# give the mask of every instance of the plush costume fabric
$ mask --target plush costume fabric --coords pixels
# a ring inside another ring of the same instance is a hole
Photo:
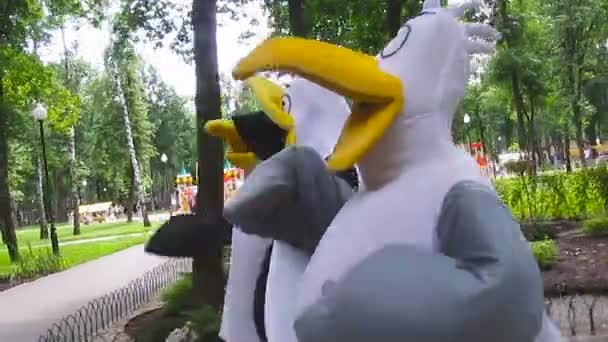
[[[252,235],[248,235],[235,227],[232,234],[232,243],[231,262],[224,303],[220,335],[226,342],[261,342],[254,318],[254,300],[257,283],[267,250],[271,244],[271,240]]]
[[[327,170],[321,157],[330,154],[340,131],[348,115],[348,107],[344,99],[309,81],[299,79],[292,82],[283,99],[284,110],[294,118],[296,146],[288,148],[289,152],[284,151],[257,165],[235,197],[226,203],[225,215],[233,223],[247,236],[260,236],[264,242],[281,236],[281,240],[273,243],[267,282],[265,308],[265,333],[269,342],[296,342],[293,326],[295,303],[294,299],[303,269],[308,261],[309,255],[339,208],[352,192],[346,183]],[[246,284],[236,285],[243,292],[239,296],[246,304],[232,302],[231,306],[251,305],[251,300],[246,300],[256,286],[252,284],[253,273],[263,274],[264,270],[258,267],[257,258],[263,253],[256,247],[252,264],[247,256],[231,259],[241,265],[250,265],[248,270],[234,270],[234,274],[251,273]],[[240,342],[250,337],[244,334],[252,332],[253,320],[251,314],[254,308],[250,306],[249,317],[245,315],[247,308],[243,307],[243,316],[224,315],[231,337],[227,342]],[[304,213],[293,211],[273,212],[279,200],[288,201],[296,195],[302,193],[302,189],[292,183],[305,184],[318,181],[323,190],[316,196],[310,196],[298,199],[299,209],[308,211]],[[310,204],[320,199],[330,204],[325,208]],[[311,170],[309,177],[303,174],[303,170]],[[318,180],[313,179],[313,175],[318,176]],[[243,328],[236,328],[237,324]]]
[[[352,189],[348,184],[327,170],[323,160],[317,152],[307,147],[293,146],[285,149],[257,166],[240,189],[238,194],[226,204],[224,214],[227,220],[240,226],[244,232],[285,242],[308,253],[312,253],[331,222],[344,203],[352,194]]]
[[[536,263],[518,225],[493,191],[480,183],[462,182],[453,187],[445,198],[437,227],[440,255],[413,245],[401,244],[388,245],[367,257],[338,281],[325,283],[321,300],[307,310],[296,323],[296,329],[300,342],[358,341],[477,342],[533,342],[541,327],[543,316],[542,280]]]

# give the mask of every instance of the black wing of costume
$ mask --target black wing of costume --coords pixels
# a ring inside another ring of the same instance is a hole
[[[295,329],[300,342],[362,341],[404,342],[408,341],[425,342],[532,342],[541,329],[544,305],[541,274],[527,244],[522,236],[519,226],[494,192],[485,186],[471,182],[462,182],[453,187],[445,198],[438,226],[438,234],[442,254],[436,254],[422,250],[414,246],[398,245],[389,246],[371,255],[351,270],[338,282],[324,284],[322,298],[296,319]]]
[[[227,220],[239,227],[246,233],[286,242],[295,247],[312,253],[334,217],[353,193],[352,187],[341,178],[328,170],[322,157],[313,148],[298,146],[291,146],[276,154],[256,167],[234,197],[225,204],[224,215]]]
[[[147,242],[145,248],[146,252],[158,255],[174,257],[189,257],[203,255],[208,250],[214,250],[211,248],[219,243],[229,243],[231,236],[231,225],[223,217],[211,218],[204,218],[199,215],[184,215],[182,216],[173,216],[154,233]]]

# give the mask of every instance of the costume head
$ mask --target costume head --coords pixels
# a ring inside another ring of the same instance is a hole
[[[496,36],[496,32],[487,26],[474,24],[461,24],[455,18],[464,12],[464,7],[453,9],[443,9],[427,1],[422,15],[406,22],[397,35],[376,58],[332,44],[298,38],[273,38],[264,42],[238,64],[233,73],[235,79],[245,79],[260,71],[278,69],[292,72],[354,100],[352,111],[328,164],[332,169],[345,169],[350,167],[364,156],[391,125],[398,116],[441,111],[446,113],[445,121],[449,124],[460,96],[464,95],[464,85],[469,75],[469,54],[491,50],[493,45],[482,41],[468,41],[467,36]]]
[[[405,166],[372,191],[367,187],[344,205],[319,243],[303,275],[299,288],[299,314],[294,323],[300,342],[365,341],[533,341],[543,323],[543,303],[540,273],[516,223],[490,187],[480,181],[475,162],[461,153],[448,138],[453,113],[469,76],[468,54],[493,50],[492,44],[484,41],[469,41],[471,36],[495,39],[499,36],[490,26],[458,23],[457,19],[471,3],[455,8],[440,8],[439,0],[426,0],[422,14],[406,22],[397,35],[376,58],[351,51],[334,45],[296,38],[277,38],[266,41],[240,62],[234,72],[235,78],[246,78],[258,71],[277,68],[295,73],[354,100],[353,108],[328,165],[335,169],[344,169],[362,161],[377,169],[383,166],[366,162],[370,155],[412,155],[411,150],[425,148],[424,143],[434,143],[435,158],[396,160]],[[399,150],[378,149],[378,145],[384,146],[388,135],[397,140],[400,135],[411,135],[410,144],[401,144]]]
[[[322,87],[304,79],[295,79],[286,90],[269,80],[259,76],[254,76],[244,81],[252,90],[262,110],[256,112],[236,115],[230,119],[212,120],[206,124],[207,131],[211,134],[225,139],[230,146],[225,156],[234,164],[247,170],[252,169],[258,162],[266,159],[278,152],[285,146],[294,145],[307,146],[311,147],[324,157],[329,156],[334,148],[337,137],[345,122],[348,112],[348,105],[343,98]],[[323,113],[333,113],[327,116]]]
[[[300,145],[309,147],[325,158],[330,154],[340,131],[348,114],[348,106],[343,98],[313,83],[303,79],[295,79],[287,90],[262,77],[254,77],[246,81],[263,110],[257,112],[234,116],[229,120],[217,120],[207,123],[206,128],[211,134],[224,138],[229,145],[226,157],[238,166],[249,171],[255,168],[256,164],[269,158],[287,146]],[[270,249],[271,240],[243,233],[247,227],[234,230],[230,273],[227,287],[221,335],[228,342],[236,341],[251,342],[264,341],[282,333],[276,329],[267,331],[266,325],[270,324],[271,329],[281,324],[274,324],[284,312],[265,313],[266,300],[266,281],[270,265],[270,257],[274,249]],[[280,284],[275,284],[270,292],[278,294],[269,296],[270,302],[281,306],[286,283],[291,288],[295,287],[301,270],[296,267],[288,267],[289,272],[280,272]],[[272,267],[275,271],[284,264]],[[328,111],[335,115],[325,115]],[[296,264],[301,265],[299,258]],[[283,260],[289,264],[290,260]]]

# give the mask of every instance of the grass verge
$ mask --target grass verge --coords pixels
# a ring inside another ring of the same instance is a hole
[[[77,235],[73,235],[73,229],[72,225],[62,224],[56,226],[59,242],[64,242],[112,236],[124,235],[136,233],[143,233],[155,230],[157,225],[150,227],[144,227],[141,222],[112,222],[108,223],[104,223],[87,225],[81,224],[81,234]],[[29,245],[35,247],[49,245],[49,240],[40,240],[39,235],[39,226],[29,226],[29,227],[18,229],[17,234],[18,243],[21,248],[25,248]],[[7,249],[6,245],[0,244],[0,254]]]
[[[7,278],[12,276],[32,278],[33,274],[43,275],[74,266],[136,245],[144,243],[148,239],[149,234],[139,236],[118,237],[112,240],[97,241],[60,247],[62,259],[59,267],[46,267],[58,263],[52,257],[49,248],[39,248],[29,250],[22,248],[23,260],[19,263],[11,265],[8,257],[8,253],[4,251],[0,251],[0,278]],[[44,271],[49,268],[50,272]]]

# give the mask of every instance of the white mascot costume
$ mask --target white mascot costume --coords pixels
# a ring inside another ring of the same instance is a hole
[[[278,230],[288,231],[280,221],[261,222],[255,205],[249,205],[257,221],[253,226],[245,223],[233,230],[231,264],[227,287],[220,337],[228,342],[257,342],[261,341],[282,342],[297,342],[292,324],[295,317],[295,298],[301,276],[312,253],[306,251],[306,238],[286,237],[286,241],[275,241],[265,236],[257,236],[249,233],[271,236]],[[281,97],[279,87],[264,79],[258,77],[246,80],[262,106],[264,117],[258,116],[258,121],[268,118],[285,132],[284,146],[295,145],[305,150],[312,149],[316,155],[330,156],[350,109],[343,98],[305,79],[295,79]],[[263,131],[260,125],[239,128],[238,120],[253,120],[253,115],[231,120],[218,120],[206,125],[210,133],[226,139],[231,147],[226,157],[234,163],[246,169],[248,173],[254,168],[263,168],[264,163],[256,165],[261,153],[252,151],[243,137],[252,134],[245,129]],[[342,205],[352,194],[352,189],[347,183],[327,173],[328,184],[339,187],[340,198],[326,216],[323,232]],[[264,294],[265,286],[265,300],[262,300],[263,310],[259,309],[259,296]],[[263,315],[261,324],[259,315]],[[268,271],[266,279],[264,271]],[[264,138],[256,136],[258,140]]]
[[[297,288],[295,319],[289,325],[294,326],[299,342],[360,341],[415,342],[551,342],[560,340],[559,330],[545,315],[541,273],[517,224],[473,159],[454,145],[450,132],[453,116],[469,77],[469,55],[477,53],[492,53],[498,33],[489,25],[461,23],[457,20],[473,2],[450,8],[441,8],[438,0],[427,0],[420,16],[407,21],[396,36],[376,58],[326,43],[298,38],[275,38],[265,41],[239,63],[233,73],[236,79],[247,79],[257,72],[277,69],[296,73],[354,101],[351,114],[327,163],[330,169],[343,170],[357,164],[363,186],[340,210],[318,242]],[[248,181],[259,186],[245,186],[236,198],[256,195],[264,199],[272,197],[260,190],[262,181],[278,183],[256,169]],[[287,154],[296,152],[286,149],[263,163],[290,171]],[[293,211],[289,196],[282,194],[283,200],[264,214],[280,213],[285,206]],[[319,191],[320,187],[296,185],[302,193]],[[234,212],[252,210],[245,207],[227,207],[232,217],[239,217]],[[281,192],[274,186],[274,195]]]

